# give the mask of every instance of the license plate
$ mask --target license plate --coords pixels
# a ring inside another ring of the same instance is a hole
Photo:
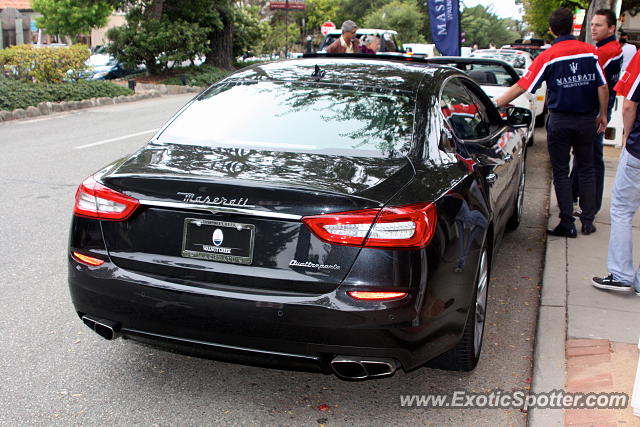
[[[248,265],[252,263],[254,243],[255,225],[231,222],[186,218],[184,225],[182,252],[182,257],[196,258],[229,263],[244,264]]]

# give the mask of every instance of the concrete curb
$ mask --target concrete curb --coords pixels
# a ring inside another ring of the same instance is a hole
[[[30,106],[25,109],[20,108],[12,111],[8,111],[4,110],[0,111],[0,122],[4,122],[8,121],[41,116],[61,112],[112,104],[137,101],[161,96],[160,92],[154,90],[132,95],[123,95],[111,98],[107,97],[92,98],[80,101],[44,102],[37,104],[37,106]]]
[[[547,240],[540,306],[536,334],[533,369],[532,393],[547,393],[565,389],[565,352],[567,325],[567,247],[566,238],[548,236]],[[564,426],[564,409],[538,409],[532,408],[528,413],[528,425],[532,427]],[[549,195],[550,205],[556,199],[552,181]],[[555,217],[549,214],[549,223],[557,221]]]
[[[158,92],[162,95],[168,94],[170,95],[177,94],[194,93],[198,93],[205,89],[204,87],[196,86],[165,85],[163,84],[154,84],[136,83],[136,90],[141,92],[154,91]],[[113,83],[124,87],[128,87],[128,82],[123,80],[114,80]]]

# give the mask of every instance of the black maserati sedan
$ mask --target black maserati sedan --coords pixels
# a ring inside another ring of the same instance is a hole
[[[478,362],[484,331],[490,268],[505,229],[517,227],[521,219],[525,178],[525,133],[531,121],[531,111],[514,107],[500,112],[475,82],[459,70],[402,57],[317,56],[253,66],[236,72],[198,95],[180,110],[139,151],[111,163],[82,182],[76,192],[68,253],[70,294],[81,321],[107,340],[121,337],[191,355],[248,364],[337,374],[342,379],[362,379],[392,375],[398,367],[408,371],[426,364],[442,369],[472,370]]]

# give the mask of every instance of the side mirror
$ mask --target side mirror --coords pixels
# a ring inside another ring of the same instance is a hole
[[[514,128],[523,128],[528,127],[531,125],[533,118],[532,113],[529,109],[518,107],[508,107],[506,110],[507,115],[505,119],[508,125]]]

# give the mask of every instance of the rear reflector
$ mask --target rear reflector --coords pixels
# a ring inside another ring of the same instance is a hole
[[[98,266],[102,265],[105,261],[104,260],[92,257],[76,252],[72,252],[73,257],[79,261],[85,264],[87,264],[93,266]]]
[[[76,198],[74,208],[74,214],[80,216],[105,220],[121,221],[126,219],[136,210],[139,205],[139,201],[109,188],[99,183],[92,177],[87,177],[79,187],[76,193]]]
[[[363,210],[321,215],[311,216],[302,218],[303,223],[320,239],[326,242],[341,245],[361,246],[375,248],[418,248],[427,246],[431,240],[436,229],[437,211],[435,205],[430,203],[419,203],[410,205]]]
[[[408,294],[405,292],[378,292],[356,291],[347,291],[348,295],[355,299],[360,300],[386,300],[399,299],[404,297]]]

